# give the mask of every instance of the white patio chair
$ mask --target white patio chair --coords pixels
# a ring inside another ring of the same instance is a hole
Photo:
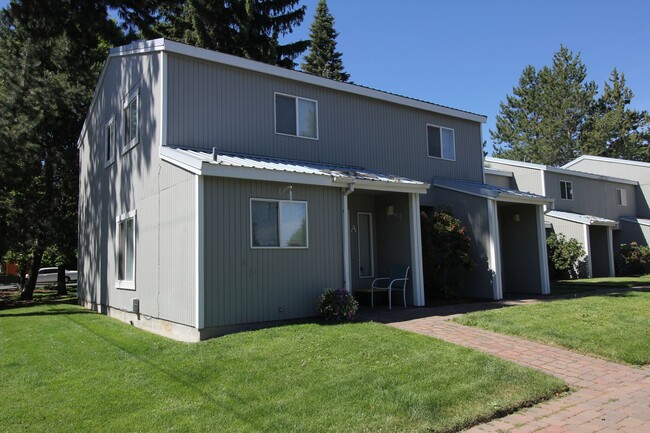
[[[388,292],[388,296],[389,310],[392,309],[392,291],[403,291],[403,297],[404,307],[406,307],[406,292],[408,277],[410,266],[404,266],[400,265],[398,266],[392,266],[389,277],[377,278],[373,280],[371,287],[371,307],[374,307],[374,292]]]

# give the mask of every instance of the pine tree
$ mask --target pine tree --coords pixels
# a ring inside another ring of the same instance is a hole
[[[496,119],[496,131],[490,131],[492,139],[495,143],[504,145],[495,147],[495,155],[507,158],[552,165],[561,165],[579,156],[579,139],[589,114],[593,110],[594,98],[597,92],[597,85],[592,81],[586,81],[587,71],[578,54],[574,56],[568,48],[561,46],[560,50],[554,54],[552,67],[545,66],[537,72],[532,66],[525,67],[517,87],[513,88],[513,96],[507,96],[507,103],[500,103],[500,112]]]
[[[650,117],[647,111],[639,111],[629,108],[634,93],[626,86],[625,75],[614,68],[609,77],[609,82],[605,82],[603,94],[599,97],[581,138],[581,153],[586,154],[643,161],[650,161],[649,145],[650,133]]]
[[[304,61],[301,66],[302,70],[309,73],[338,81],[347,82],[350,78],[349,74],[344,71],[342,60],[342,54],[336,50],[336,39],[339,34],[334,28],[334,18],[329,11],[326,0],[319,0],[313,22],[310,27],[310,50],[309,54],[305,56]]]

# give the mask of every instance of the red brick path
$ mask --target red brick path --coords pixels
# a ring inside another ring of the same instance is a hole
[[[406,317],[419,309],[395,310],[390,314],[394,320],[381,320],[391,326],[433,337],[488,353],[525,366],[534,368],[563,379],[576,391],[567,396],[547,402],[473,428],[468,432],[505,432],[520,433],[539,432],[549,433],[569,432],[574,433],[613,432],[650,433],[650,367],[636,368],[579,354],[566,350],[449,322],[454,313],[463,312],[463,305],[450,308],[427,309],[432,315],[424,316],[422,308],[415,314],[417,318]],[[468,310],[481,309],[480,304],[467,305]],[[494,307],[493,303],[487,305]]]

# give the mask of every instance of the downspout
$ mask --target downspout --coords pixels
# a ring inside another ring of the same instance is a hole
[[[342,215],[343,255],[344,277],[344,288],[350,293],[352,293],[351,282],[351,269],[350,246],[349,212],[348,209],[348,197],[354,190],[354,186],[351,182],[342,192]]]

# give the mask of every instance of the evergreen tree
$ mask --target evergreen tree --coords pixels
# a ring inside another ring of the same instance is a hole
[[[299,41],[283,45],[279,43],[279,37],[291,33],[294,27],[300,25],[304,18],[305,6],[297,7],[300,0],[186,0],[184,1],[169,1],[158,10],[159,21],[149,28],[145,26],[142,33],[147,37],[167,37],[193,45],[292,69],[296,67],[294,59],[305,51],[309,41]]]
[[[579,155],[579,139],[589,114],[593,109],[597,86],[593,81],[586,81],[587,71],[578,54],[574,56],[568,48],[561,46],[560,50],[554,54],[552,67],[545,66],[537,72],[532,65],[525,68],[519,81],[519,86],[513,89],[513,96],[507,96],[507,103],[500,103],[500,112],[496,120],[496,131],[490,131],[492,139],[497,144],[503,143],[503,146],[495,146],[495,156],[551,165],[562,165]]]
[[[302,70],[309,73],[338,81],[347,82],[350,78],[349,74],[344,71],[342,60],[342,54],[336,50],[338,32],[334,28],[334,18],[329,11],[326,0],[319,0],[314,20],[310,27],[310,50],[309,54],[305,56],[304,61],[301,66]]]
[[[605,82],[603,93],[598,99],[581,138],[580,153],[593,155],[642,161],[650,161],[649,145],[650,131],[650,117],[646,111],[638,111],[629,108],[634,93],[626,86],[625,75],[615,68],[610,75],[609,82]]]

